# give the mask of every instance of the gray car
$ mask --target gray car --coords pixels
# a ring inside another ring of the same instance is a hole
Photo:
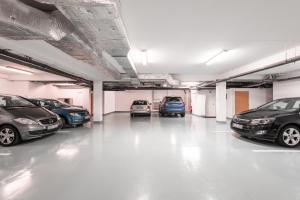
[[[55,132],[62,127],[62,123],[60,117],[52,112],[44,108],[36,106],[24,98],[19,96],[5,95],[0,95],[0,145],[5,146],[9,146],[14,145],[18,143],[23,140],[27,140],[41,137]]]
[[[133,117],[137,115],[142,115],[151,116],[151,104],[146,100],[134,100],[132,104],[130,109],[131,117]]]

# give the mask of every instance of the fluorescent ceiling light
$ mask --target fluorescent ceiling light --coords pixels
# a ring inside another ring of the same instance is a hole
[[[77,84],[69,83],[57,83],[53,85],[57,86],[74,86]]]
[[[33,73],[28,71],[23,70],[16,68],[7,66],[3,66],[2,69],[4,69],[8,71],[14,72],[27,75],[33,75]]]
[[[219,58],[224,55],[224,54],[228,52],[228,50],[222,50],[220,51],[210,58],[204,63],[207,65],[211,65],[217,62],[218,60],[219,62]]]
[[[196,86],[200,84],[199,82],[183,82],[180,84],[187,86]]]
[[[128,54],[127,56],[130,62],[135,63],[140,63],[144,65],[145,66],[147,65],[149,60],[148,59],[148,51],[146,50],[142,50],[142,51],[134,49],[131,49]]]
[[[148,63],[148,57],[147,52],[148,51],[144,50],[141,52],[142,59],[142,63],[145,67]]]

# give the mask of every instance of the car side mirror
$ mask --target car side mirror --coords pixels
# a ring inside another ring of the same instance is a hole
[[[52,108],[51,106],[47,105],[46,105],[43,107],[49,110],[53,109]]]

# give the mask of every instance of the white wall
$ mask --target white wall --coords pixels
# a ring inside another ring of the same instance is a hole
[[[106,114],[111,113],[116,111],[116,92],[114,91],[104,91],[104,114]]]
[[[216,116],[216,91],[214,90],[203,90],[197,91],[193,90],[192,92],[191,90],[191,102],[193,113],[193,114],[201,116],[212,117]]]
[[[221,82],[216,84],[216,121],[221,122],[226,122],[227,118],[227,98],[226,82]]]
[[[119,91],[115,92],[115,99],[116,97],[115,106],[116,104],[115,110],[118,111],[129,111],[131,105],[133,101],[138,99],[147,100],[152,103],[154,101],[160,101],[166,96],[180,96],[185,102],[187,101],[185,93],[185,91],[181,90],[130,90],[126,91]]]
[[[90,111],[90,91],[88,88],[76,89],[64,89],[56,87],[51,84],[31,83],[33,82],[25,81],[11,81],[4,79],[0,78],[0,93],[7,94],[18,95],[23,96],[29,98],[51,98],[55,99],[62,98],[69,98],[73,99],[73,104],[76,105],[82,106]]]
[[[252,109],[264,104],[270,101],[272,101],[273,97],[272,89],[256,88],[244,88],[246,89],[238,88],[227,89],[227,116],[228,118],[232,118],[234,116],[235,112],[235,91],[249,91],[249,109]]]
[[[275,82],[273,84],[273,99],[285,98],[292,97],[300,97],[300,80],[289,80],[291,81]]]
[[[126,91],[117,91],[116,94],[116,111],[130,111],[130,107],[133,101],[136,100],[140,99],[143,100],[147,100],[150,102],[152,102],[152,90],[130,90]]]
[[[10,81],[6,79],[0,78],[0,93],[5,94],[9,94],[13,95],[15,94],[26,97],[30,97],[28,96],[29,86],[29,82],[27,81]]]

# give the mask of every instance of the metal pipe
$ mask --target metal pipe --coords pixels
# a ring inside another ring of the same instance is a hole
[[[287,64],[294,63],[300,60],[300,56],[296,56],[296,57],[291,58],[284,61],[282,61],[266,66],[262,68],[249,71],[250,72],[241,73],[237,75],[231,76],[227,78],[217,80],[207,84],[200,86],[203,87],[204,87],[218,83],[223,82],[237,78],[248,75],[259,72],[264,71],[270,69],[271,69],[282,66]]]

